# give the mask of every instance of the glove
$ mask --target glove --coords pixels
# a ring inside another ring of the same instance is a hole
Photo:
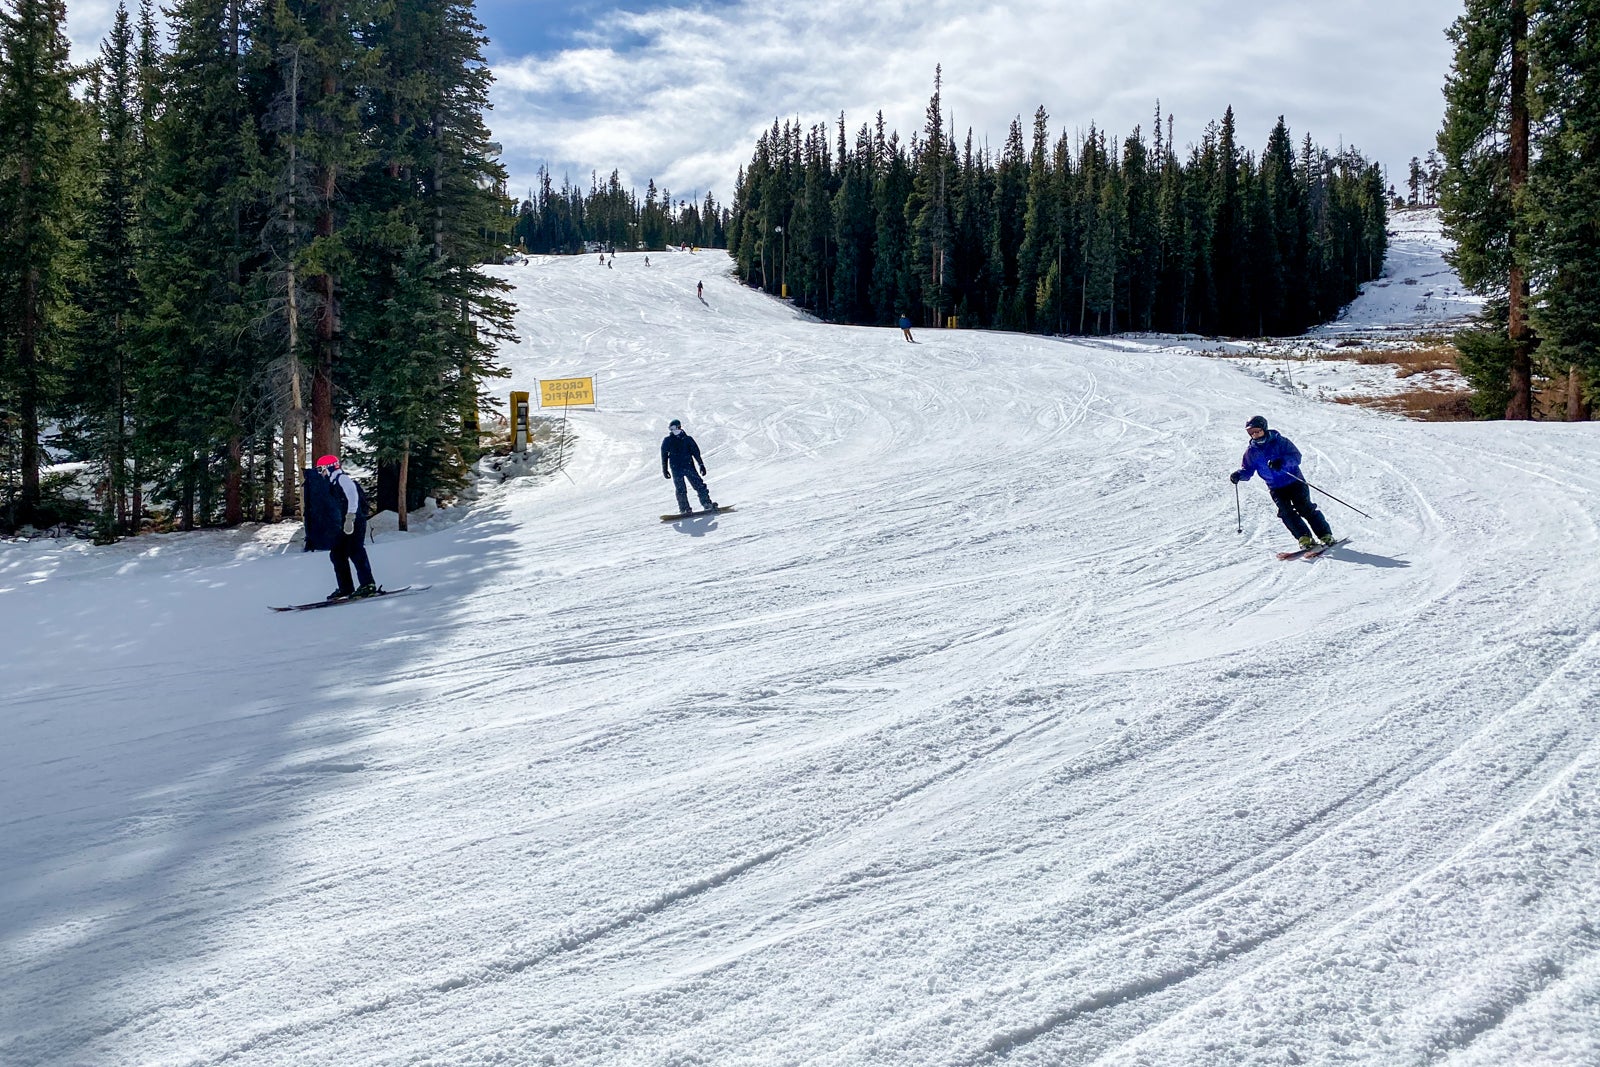
[[[667,470],[663,470],[663,479],[670,479],[670,474]]]
[[[355,523],[355,515],[353,514],[346,514],[343,521],[343,534],[350,535],[354,533]]]
[[[1239,471],[1230,472],[1229,478],[1230,482],[1236,485],[1243,479]]]
[[[701,465],[699,469],[699,473],[703,476],[705,476],[707,472],[705,466]]]
[[[1269,469],[1276,471],[1281,471],[1283,467],[1283,461],[1280,459],[1274,459],[1268,462]]]

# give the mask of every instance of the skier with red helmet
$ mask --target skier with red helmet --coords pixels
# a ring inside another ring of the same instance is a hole
[[[371,570],[365,547],[367,521],[365,493],[343,468],[337,456],[325,455],[316,460],[316,472],[307,471],[306,551],[329,549],[339,588],[328,595],[328,600],[360,598],[376,595],[379,591]],[[353,562],[360,585],[352,581],[351,566]]]

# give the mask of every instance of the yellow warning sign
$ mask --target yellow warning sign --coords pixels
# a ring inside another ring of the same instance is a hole
[[[565,407],[583,405],[595,405],[593,377],[540,380],[540,407]]]

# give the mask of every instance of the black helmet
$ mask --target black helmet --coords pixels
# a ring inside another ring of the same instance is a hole
[[[669,428],[681,428],[681,423],[679,419],[674,419],[669,422]]]
[[[1258,428],[1264,431],[1268,430],[1268,423],[1265,417],[1260,415],[1255,415],[1246,422],[1246,429],[1254,428]]]

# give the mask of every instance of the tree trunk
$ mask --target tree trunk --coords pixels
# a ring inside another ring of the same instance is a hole
[[[297,263],[298,101],[300,78],[300,61],[298,44],[293,53],[291,70],[289,166],[287,203],[290,252],[287,263],[288,373],[290,392],[290,409],[285,418],[283,446],[282,516],[289,519],[303,512],[301,471],[310,464],[306,455],[305,428],[306,424],[300,377],[299,354],[299,316]]]
[[[260,456],[262,476],[261,503],[261,521],[269,523],[275,521],[273,476],[275,435],[272,429],[268,427],[266,444]],[[257,456],[252,452],[252,468]]]
[[[408,509],[407,505],[409,462],[409,440],[404,447],[399,464],[397,504],[397,525],[399,530],[404,531],[408,530]]]
[[[298,477],[300,468],[295,454],[292,419],[285,423],[281,453],[283,479],[282,488],[281,514],[284,519],[294,518],[298,513],[297,498]]]
[[[224,510],[223,521],[226,526],[235,526],[243,522],[242,463],[242,445],[240,437],[236,434],[229,438],[227,464],[224,481]]]
[[[1527,320],[1527,282],[1522,261],[1522,229],[1519,201],[1528,177],[1529,161],[1529,114],[1527,87],[1529,71],[1527,49],[1528,20],[1526,6],[1521,0],[1511,2],[1511,56],[1509,162],[1510,195],[1513,209],[1510,243],[1512,260],[1510,268],[1508,334],[1512,350],[1510,377],[1511,396],[1506,411],[1506,419],[1528,420],[1533,418],[1531,345]]]
[[[1571,422],[1589,421],[1591,414],[1590,405],[1586,402],[1584,392],[1584,378],[1576,366],[1569,366],[1566,399],[1566,421]]]
[[[40,466],[41,460],[38,394],[40,378],[37,349],[38,317],[36,303],[38,283],[38,270],[30,268],[24,270],[23,280],[21,329],[17,341],[17,360],[21,379],[18,400],[18,412],[20,419],[20,492],[18,515],[19,524],[33,523],[38,516],[41,500]]]

